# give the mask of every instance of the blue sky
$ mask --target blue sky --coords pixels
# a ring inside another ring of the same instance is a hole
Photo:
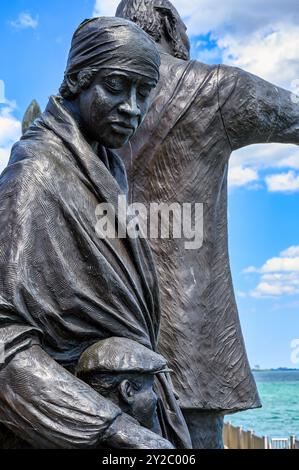
[[[291,342],[299,337],[299,225],[298,218],[299,196],[299,149],[295,146],[274,145],[252,146],[235,153],[231,158],[229,200],[229,238],[231,263],[237,301],[250,363],[268,367],[288,366],[299,367],[291,361]],[[75,0],[53,0],[47,3],[36,0],[2,0],[0,7],[0,40],[1,46],[0,79],[0,169],[5,167],[11,146],[20,134],[20,121],[30,100],[35,97],[43,109],[49,96],[56,93],[62,79],[71,37],[76,26],[83,20],[95,14],[113,15],[117,1]],[[192,43],[192,57],[205,62],[214,63],[222,62],[241,67],[294,92],[299,93],[299,15],[298,0],[267,0],[263,2],[256,0],[243,1],[235,0],[178,0],[173,2],[186,20]]]

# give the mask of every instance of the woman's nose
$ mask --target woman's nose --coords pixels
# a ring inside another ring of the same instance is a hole
[[[139,117],[141,114],[141,112],[137,102],[136,91],[137,90],[133,89],[124,101],[120,104],[119,109],[120,112],[128,115],[131,117]]]

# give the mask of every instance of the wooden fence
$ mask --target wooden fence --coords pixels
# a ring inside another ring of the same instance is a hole
[[[223,435],[225,447],[229,449],[299,449],[299,442],[294,435],[287,438],[270,438],[266,436],[262,436],[262,437],[255,435],[252,430],[245,431],[242,427],[236,427],[231,425],[231,423],[225,423]]]

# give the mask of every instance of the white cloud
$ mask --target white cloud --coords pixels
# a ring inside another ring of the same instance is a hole
[[[288,156],[280,159],[277,163],[277,166],[280,167],[287,167],[297,169],[299,169],[299,149],[298,147],[297,152],[294,152]]]
[[[120,0],[108,0],[110,1],[104,0],[96,0],[93,13],[93,16],[114,16],[118,5],[120,2]]]
[[[259,0],[248,0],[244,3],[239,0],[227,0],[224,2],[220,0],[189,0],[173,0],[172,2],[179,11],[181,15],[185,17],[190,33],[195,35],[201,33],[203,34],[212,31],[220,37],[227,29],[231,29],[237,35],[246,35],[257,29],[262,27],[266,24],[272,24],[279,21],[282,21],[298,23],[299,16],[297,0],[284,0],[284,3],[279,0],[265,0],[262,2]]]
[[[288,171],[290,172],[270,175],[265,178],[268,189],[271,192],[282,192],[286,193],[295,192],[299,191],[299,175],[293,171]]]
[[[13,144],[20,138],[21,134],[21,123],[13,114],[16,107],[15,102],[6,99],[4,93],[4,83],[2,80],[3,86],[3,94],[2,99],[0,103],[0,173],[4,169],[7,164],[10,155],[10,151]]]
[[[294,295],[299,294],[299,286],[294,286],[286,284],[280,283],[274,283],[260,282],[253,292],[252,290],[250,295],[255,298],[268,297],[287,295]]]
[[[281,167],[296,169],[299,167],[299,147],[288,144],[279,144],[273,143],[271,144],[261,144],[251,145],[234,152],[231,157],[230,164],[232,167],[245,166],[253,167],[260,170],[272,167],[273,168],[283,168]]]
[[[30,13],[26,12],[21,12],[16,20],[10,22],[11,26],[12,26],[18,29],[25,29],[30,28],[34,29],[37,28],[39,20],[37,15],[34,19],[33,17]]]
[[[229,65],[234,65],[249,71],[264,78],[276,84],[291,89],[293,80],[299,77],[299,60],[298,56],[299,42],[299,26],[286,23],[279,23],[272,26],[270,31],[268,26],[252,32],[250,36],[235,36],[228,34],[219,39],[218,46],[222,51],[223,62]]]
[[[268,273],[263,275],[263,280],[269,282],[284,281],[288,281],[293,283],[299,285],[299,280],[296,272],[282,273],[277,272],[273,273]]]
[[[6,146],[12,141],[19,137],[21,127],[21,123],[12,115],[13,110],[7,106],[0,110],[0,147]]]
[[[233,176],[238,174],[240,168],[245,168],[252,171],[252,175],[258,176],[261,170],[267,170],[281,168],[299,170],[299,147],[293,145],[275,144],[264,144],[262,145],[252,145],[244,148],[233,153],[230,160],[230,172]],[[278,192],[291,193],[299,190],[299,175],[292,171],[282,173],[269,175],[265,178],[267,189],[271,192]],[[246,178],[243,184],[247,184]],[[251,173],[247,172],[248,176]],[[240,178],[240,183],[243,183]]]
[[[263,273],[287,272],[299,272],[299,257],[275,257],[266,261],[266,263],[262,266],[261,271]]]
[[[292,246],[287,249],[282,251],[280,254],[283,257],[299,257],[299,245],[295,246]]]
[[[241,166],[231,166],[229,172],[228,177],[228,181],[229,187],[234,187],[243,186],[258,180],[258,173],[254,169]]]
[[[9,108],[0,109],[0,173],[4,169],[7,164],[9,158],[12,145],[20,138],[21,134],[21,122],[16,119]]]
[[[11,148],[9,147],[5,148],[1,148],[0,146],[0,175],[4,169],[7,165],[10,156]]]
[[[257,268],[253,266],[250,266],[246,268],[242,271],[245,274],[247,274],[259,272],[258,268]]]
[[[294,295],[299,294],[299,245],[288,247],[280,253],[279,256],[271,258],[265,262],[261,268],[256,268],[252,266],[244,270],[243,273],[260,273],[260,279],[257,286],[248,294],[251,296],[257,298],[271,296]]]

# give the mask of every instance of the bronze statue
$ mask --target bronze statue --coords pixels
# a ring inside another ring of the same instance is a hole
[[[35,119],[39,117],[41,113],[41,109],[40,109],[39,105],[35,99],[34,98],[28,107],[24,115],[22,122],[22,134],[24,135],[27,131]]]
[[[79,360],[76,369],[76,376],[87,383],[102,396],[106,397],[113,402],[140,424],[156,433],[161,433],[158,417],[157,405],[159,406],[158,398],[154,390],[155,375],[167,372],[167,361],[160,355],[139,343],[126,338],[111,337],[94,344],[84,351]]]
[[[261,406],[255,383],[248,363],[234,295],[228,255],[227,224],[227,176],[229,160],[232,151],[251,144],[273,142],[299,144],[299,107],[288,92],[238,68],[222,65],[209,65],[190,59],[190,48],[185,26],[178,12],[168,0],[122,0],[115,15],[132,20],[145,30],[157,43],[161,58],[160,81],[152,96],[151,106],[144,122],[130,144],[119,152],[126,159],[132,200],[142,203],[204,203],[204,230],[202,247],[196,250],[185,250],[183,239],[150,239],[160,278],[162,314],[159,350],[174,371],[174,384],[180,396],[180,402],[192,435],[193,447],[222,447],[223,414]]]
[[[142,121],[148,108],[150,91],[158,84],[160,59],[155,44],[139,27],[126,20],[114,18],[97,18],[83,21],[74,34],[60,96],[52,96],[45,111],[13,147],[9,163],[0,178],[0,225],[0,341],[4,348],[4,363],[0,365],[0,423],[28,445],[39,448],[155,448],[190,447],[190,440],[184,420],[174,397],[170,381],[165,373],[158,374],[155,386],[160,403],[159,423],[163,431],[163,437],[134,422],[116,404],[102,396],[74,375],[77,361],[84,350],[101,339],[120,336],[133,340],[153,351],[156,347],[160,318],[159,292],[152,256],[146,241],[142,239],[101,239],[95,231],[96,211],[99,204],[108,203],[114,207],[119,196],[127,193],[126,175],[123,163],[111,148],[118,148],[131,138]]]

